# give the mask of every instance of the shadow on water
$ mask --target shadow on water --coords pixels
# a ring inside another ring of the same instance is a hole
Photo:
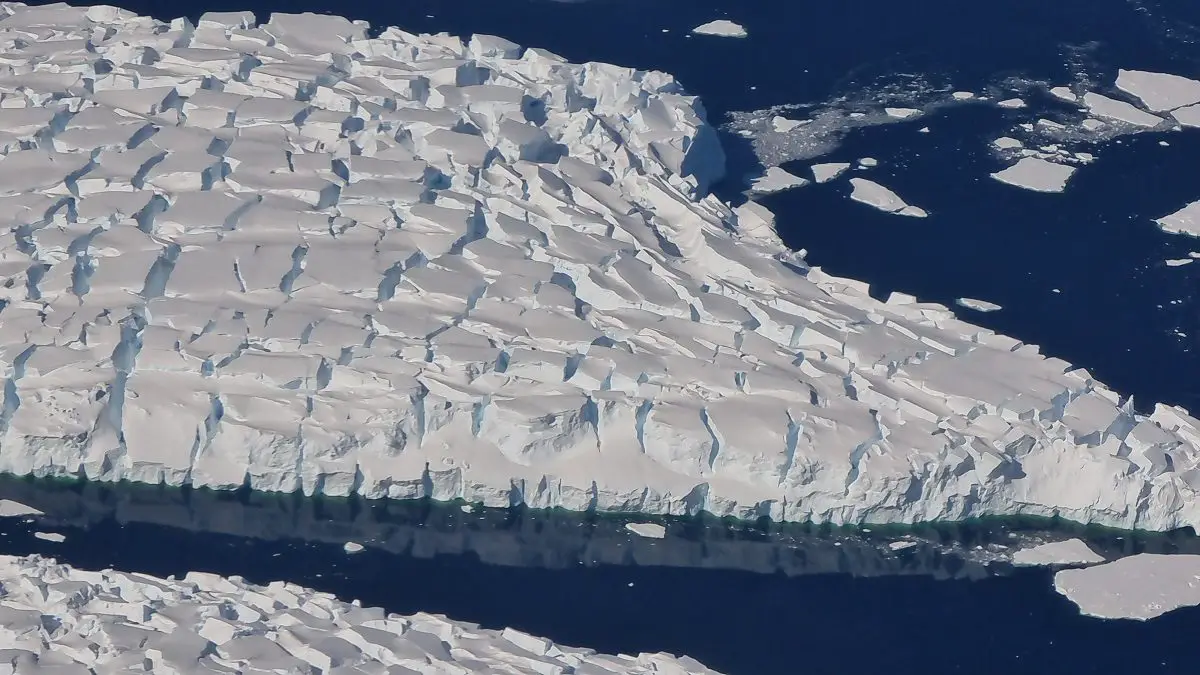
[[[524,510],[462,510],[463,504],[348,500],[0,477],[0,499],[16,500],[46,512],[37,520],[0,519],[0,554],[46,554],[77,566],[180,576],[191,569],[240,576],[259,584],[280,578],[400,613],[437,612],[490,627],[511,626],[565,643],[618,652],[659,651],[686,653],[729,675],[868,672],[917,673],[988,673],[1125,673],[1184,673],[1192,662],[1186,647],[1200,626],[1200,610],[1184,610],[1147,624],[1102,622],[1080,617],[1072,605],[1052,591],[1050,571],[984,563],[972,556],[1014,543],[1013,532],[1031,533],[1038,523],[988,521],[948,526],[862,530],[738,523],[712,519],[665,519],[666,539],[644,539],[625,532],[623,517]],[[1145,550],[1200,552],[1196,538],[1180,534],[1152,536],[1074,528],[1053,535],[1085,535],[1096,549],[1112,556]],[[36,530],[64,533],[65,542],[51,543],[32,536]],[[348,540],[365,544],[364,552],[348,556],[341,547]],[[917,544],[895,552],[888,546],[900,536]]]

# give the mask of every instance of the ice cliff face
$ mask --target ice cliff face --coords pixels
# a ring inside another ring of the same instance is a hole
[[[669,76],[598,64],[579,65],[493,37],[415,36],[393,28],[370,40],[363,25],[331,17],[279,15],[257,28],[249,14],[222,14],[166,25],[112,8],[3,6],[0,89],[0,212],[9,222],[0,251],[4,282],[0,471],[370,497],[465,499],[496,505],[725,514],[836,522],[954,519],[987,514],[1052,515],[1119,526],[1164,529],[1200,522],[1197,421],[1180,409],[1160,406],[1147,419],[1084,371],[905,295],[875,302],[863,284],[807,269],[775,236],[772,214],[752,203],[733,211],[704,191],[722,172],[721,150],[698,105]]]

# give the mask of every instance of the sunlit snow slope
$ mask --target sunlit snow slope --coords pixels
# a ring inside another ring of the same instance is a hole
[[[986,514],[1051,514],[1114,525],[1165,528],[1200,522],[1197,421],[1178,408],[1160,407],[1147,419],[1088,375],[1029,346],[958,320],[949,309],[896,294],[887,304],[870,299],[863,284],[808,270],[775,237],[772,214],[753,203],[733,211],[705,192],[723,170],[723,154],[699,106],[670,76],[598,64],[572,65],[549,53],[489,37],[415,36],[393,28],[367,40],[366,26],[331,17],[280,15],[258,28],[247,13],[164,24],[110,8],[4,6],[0,111],[4,287],[0,469],[17,473],[395,498],[462,498],[497,505],[691,512],[839,522],[950,519]]]

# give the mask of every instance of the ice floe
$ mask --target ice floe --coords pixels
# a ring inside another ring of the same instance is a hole
[[[1200,200],[1188,204],[1176,212],[1155,220],[1155,222],[1162,231],[1172,234],[1179,234],[1196,237],[1200,237]]]
[[[1076,167],[1057,163],[1036,157],[1024,157],[1011,166],[998,172],[992,173],[992,177],[1001,182],[1018,187],[1040,192],[1056,193],[1064,191],[1069,180],[1076,170]]]
[[[654,539],[663,539],[666,535],[666,530],[663,525],[655,523],[628,523],[624,525],[626,530],[642,537]]]
[[[1002,306],[991,302],[977,299],[963,297],[956,299],[956,304],[962,307],[974,310],[980,312],[993,312],[1002,309]]]
[[[851,167],[851,163],[839,162],[823,163],[812,165],[810,169],[812,173],[814,181],[818,183],[825,183],[833,180],[841,175]]]
[[[37,539],[53,543],[61,543],[65,541],[65,536],[59,533],[54,533],[36,532],[32,535]]]
[[[1088,373],[1016,340],[959,320],[949,308],[898,294],[877,302],[865,283],[826,274],[780,244],[771,212],[752,201],[733,210],[707,191],[723,174],[724,155],[700,105],[669,75],[600,64],[577,64],[494,37],[417,36],[391,27],[370,38],[367,25],[330,16],[277,14],[259,27],[246,15],[213,15],[166,24],[111,8],[4,6],[0,34],[26,73],[0,82],[8,152],[0,161],[7,238],[2,251],[5,402],[0,420],[0,470],[12,473],[376,498],[462,499],[482,505],[724,515],[841,523],[945,520],[992,514],[1042,515],[1128,527],[1166,529],[1200,523],[1198,423],[1182,409],[1161,405],[1145,417]],[[907,216],[923,214],[877,183],[855,179],[859,199]]]
[[[35,508],[16,501],[5,499],[0,499],[0,517],[17,517],[38,516],[43,515],[43,512]]]
[[[1115,85],[1120,90],[1136,98],[1149,110],[1155,112],[1165,112],[1200,103],[1200,82],[1179,75],[1133,70],[1120,69]]]
[[[1096,553],[1084,542],[1078,539],[1071,539],[1063,541],[1046,543],[1019,550],[1013,554],[1012,560],[1014,565],[1022,566],[1094,565],[1105,562],[1105,558]]]
[[[378,673],[577,673],[717,675],[694,659],[666,654],[610,655],[564,645],[511,628],[495,630],[426,613],[402,616],[281,581],[257,587],[238,578],[191,571],[180,580],[157,578],[147,574],[80,570],[37,556],[21,558],[0,557],[0,598],[5,606],[0,615],[0,634],[5,636],[4,660],[13,672],[67,672]]]
[[[1055,575],[1054,582],[1056,590],[1078,606],[1082,614],[1099,618],[1149,620],[1180,608],[1200,605],[1200,555],[1170,555],[1145,553],[1122,558],[1113,562],[1080,569],[1062,570]]]
[[[691,33],[702,35],[741,38],[745,38],[748,34],[744,27],[730,20],[720,19],[703,24],[692,29]]]
[[[882,211],[899,215],[915,217],[926,217],[927,213],[922,209],[908,204],[893,191],[875,182],[860,178],[853,178],[849,180],[852,187],[851,200],[871,206]]]
[[[1163,119],[1142,110],[1127,102],[1107,97],[1098,93],[1090,92],[1083,96],[1083,104],[1096,116],[1129,124],[1140,127],[1153,128],[1163,123]]]
[[[750,184],[751,193],[764,194],[778,192],[807,185],[810,181],[794,175],[779,167],[768,167],[763,175],[753,179]]]

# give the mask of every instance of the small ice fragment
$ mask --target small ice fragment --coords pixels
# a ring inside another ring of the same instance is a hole
[[[1001,171],[990,174],[993,178],[1007,184],[1039,192],[1056,193],[1063,192],[1070,178],[1075,171],[1075,167],[1055,163],[1035,157],[1026,157],[1021,159],[1015,164]]]
[[[771,120],[772,128],[779,133],[786,133],[798,127],[810,122],[807,120],[794,120],[779,116],[774,116]]]
[[[666,535],[666,531],[663,525],[655,523],[625,523],[625,529],[641,537],[657,539],[663,539]]]
[[[890,117],[898,119],[906,119],[918,116],[922,114],[921,110],[909,108],[897,107],[885,107],[885,113]]]
[[[930,133],[930,128],[928,127],[923,127],[918,130],[919,133]]]
[[[743,26],[729,20],[719,19],[703,24],[692,29],[692,33],[700,35],[705,35],[726,37],[745,38],[748,34]]]
[[[953,99],[961,101],[966,100],[970,100],[975,98],[975,94],[971,92],[965,91],[956,91],[951,94]]]
[[[1169,146],[1169,142],[1165,140],[1159,140],[1158,144],[1163,147],[1167,147]]]
[[[33,536],[37,539],[54,543],[61,543],[65,540],[65,536],[58,533],[51,533],[35,532]]]
[[[1188,256],[1193,259],[1200,259],[1200,252],[1197,252],[1193,251],[1188,253]]]
[[[1196,261],[1191,257],[1187,258],[1177,259],[1167,259],[1164,263],[1169,267],[1178,267],[1190,264]]]
[[[893,551],[897,551],[902,550],[913,547],[917,545],[917,543],[912,541],[895,541],[888,544],[889,549]]]
[[[468,504],[464,504],[460,506],[460,510],[464,513],[473,513],[474,509],[472,505]]]
[[[769,167],[764,174],[752,180],[750,187],[751,192],[757,194],[769,194],[807,185],[809,181],[803,178],[794,175],[779,167]]]
[[[852,166],[848,163],[823,163],[810,166],[814,181],[818,183],[826,183],[836,178]]]
[[[875,168],[878,164],[878,160],[874,158],[870,157],[866,157],[858,160],[858,164],[860,168]]]
[[[1017,551],[1013,556],[1013,564],[1021,566],[1067,565],[1085,565],[1096,564],[1105,562],[1105,558],[1097,554],[1082,541],[1078,539],[1071,539],[1065,541],[1046,543]]]
[[[6,499],[0,499],[0,517],[11,517],[34,516],[45,515],[42,511],[18,502]]]
[[[1014,149],[1023,147],[1023,143],[1019,140],[1009,137],[1001,137],[992,141],[992,145],[1001,150]]]
[[[343,547],[345,552],[351,554],[360,552],[364,550],[363,545],[355,542],[346,542]]]
[[[1155,222],[1162,231],[1171,234],[1181,234],[1200,238],[1200,201],[1194,201],[1181,209],[1171,214],[1158,219]]]
[[[1010,98],[998,102],[996,105],[1002,108],[1011,109],[1016,109],[1025,108],[1026,104],[1024,100],[1019,98]]]
[[[985,313],[997,311],[1003,308],[1002,306],[991,302],[966,297],[956,298],[956,304],[962,307]]]

